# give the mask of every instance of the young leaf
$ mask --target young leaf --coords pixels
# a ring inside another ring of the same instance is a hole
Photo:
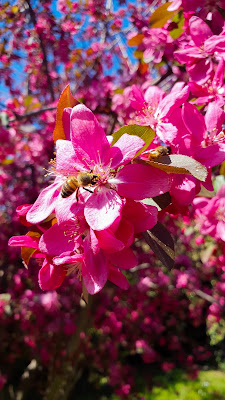
[[[169,232],[162,224],[158,222],[152,229],[145,232],[143,234],[144,239],[156,255],[161,262],[167,267],[171,269],[174,265],[175,254],[174,249],[174,243],[172,238]]]
[[[167,10],[171,2],[170,3],[166,3],[157,8],[151,16],[149,20],[151,29],[152,28],[161,28],[166,24],[169,19],[172,19],[173,16],[178,13],[178,10],[170,11]]]
[[[168,173],[189,174],[193,176],[201,181],[205,181],[207,176],[207,169],[200,163],[194,159],[185,155],[173,154],[167,156],[163,156],[157,159],[157,161],[152,161],[141,159],[135,159],[134,162],[136,163],[147,164],[160,169]]]
[[[63,127],[62,118],[64,108],[69,107],[73,107],[79,103],[72,95],[70,91],[70,87],[68,84],[61,94],[59,100],[57,107],[56,118],[56,125],[53,134],[54,143],[55,142],[59,139],[65,139],[65,135]]]
[[[153,139],[155,135],[155,133],[151,128],[147,126],[131,125],[126,125],[122,127],[117,131],[113,133],[113,140],[112,145],[114,145],[121,136],[125,133],[138,136],[145,142],[145,144],[142,149],[140,149],[136,155],[137,156],[143,152],[149,146]]]
[[[28,266],[30,259],[35,252],[37,252],[37,249],[28,247],[21,247],[21,255],[23,262],[24,265],[27,269],[28,267]],[[25,235],[28,236],[39,238],[41,236],[40,233],[32,231],[30,231]]]
[[[138,34],[132,37],[132,38],[128,40],[128,45],[131,46],[137,46],[142,43],[144,36],[143,34]]]

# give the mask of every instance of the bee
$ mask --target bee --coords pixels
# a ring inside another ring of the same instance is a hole
[[[157,161],[159,157],[165,156],[170,154],[170,148],[169,148],[165,146],[159,146],[154,149],[150,150],[149,156],[149,160],[152,161]]]
[[[89,186],[94,186],[97,182],[97,175],[95,175],[91,172],[80,172],[77,176],[77,177],[73,176],[69,176],[65,182],[64,183],[61,189],[61,194],[62,198],[66,198],[70,196],[76,191],[77,191],[76,196],[78,202],[78,198],[79,188],[82,187],[86,190],[92,193],[91,191],[84,187]]]

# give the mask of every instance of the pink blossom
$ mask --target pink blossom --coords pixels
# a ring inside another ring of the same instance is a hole
[[[225,65],[224,59],[220,59],[217,69],[212,80],[210,79],[205,83],[203,85],[199,85],[195,82],[189,82],[189,86],[193,96],[198,97],[191,103],[200,104],[209,103],[207,102],[213,101],[219,106],[223,106],[225,102],[225,85],[223,84]]]
[[[197,82],[197,84],[202,85],[212,77],[214,61],[214,57],[218,60],[225,57],[225,36],[222,34],[218,35],[214,35],[208,25],[204,21],[194,15],[189,22],[189,28],[190,32],[191,40],[187,40],[182,49],[174,52],[174,56],[180,64],[185,64],[188,72],[189,72],[191,81]]]
[[[169,45],[173,43],[173,40],[169,34],[167,30],[159,28],[152,28],[147,30],[143,30],[143,32],[145,36],[143,40],[143,44],[145,48],[145,50],[143,54],[143,58],[146,63],[152,62],[156,63],[160,63],[165,52],[168,51]]]
[[[71,140],[58,140],[56,146],[56,167],[54,172],[56,178],[54,183],[42,191],[38,198],[27,214],[27,221],[31,223],[38,223],[48,217],[51,213],[55,212],[59,223],[70,219],[83,210],[88,225],[95,230],[104,230],[121,218],[121,213],[126,199],[141,200],[148,197],[153,197],[168,191],[170,179],[166,173],[148,166],[131,164],[127,165],[144,143],[139,137],[125,134],[111,147],[104,132],[92,112],[82,104],[70,109],[70,119],[67,130],[71,129]],[[93,187],[93,193],[86,192],[82,187],[79,191],[79,202],[76,201],[76,192],[66,198],[62,198],[60,191],[68,176],[91,170],[96,177],[96,183]]]
[[[225,241],[225,184],[219,190],[214,198],[210,199],[201,197],[194,199],[195,214],[199,227],[201,233],[205,235],[210,235],[217,240],[219,239]]]
[[[182,83],[174,85],[173,90],[166,97],[164,92],[159,87],[152,86],[148,88],[144,96],[138,88],[137,86],[133,85],[133,90],[131,98],[131,104],[137,111],[134,119],[137,124],[150,126],[156,133],[160,140],[167,144],[169,144],[177,133],[176,126],[170,122],[170,116],[172,112],[178,108],[187,100],[189,93],[189,88]]]

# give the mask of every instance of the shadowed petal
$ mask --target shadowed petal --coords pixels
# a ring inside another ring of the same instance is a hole
[[[137,265],[138,261],[132,250],[130,248],[126,248],[118,252],[116,252],[112,254],[109,254],[108,257],[111,262],[118,267],[124,269],[129,269],[134,267]]]
[[[90,242],[86,239],[84,241],[84,261],[82,267],[82,274],[85,286],[87,290],[90,294],[94,294],[100,291],[104,286],[107,280],[108,274],[108,269],[107,267],[108,263],[102,251],[100,251],[96,254],[94,254],[90,246]]]
[[[51,255],[59,255],[66,251],[72,251],[76,249],[80,246],[81,242],[81,238],[79,234],[75,232],[76,228],[74,223],[71,221],[59,225],[57,224],[54,225],[45,232],[41,237],[39,245],[40,251],[46,254]]]
[[[54,290],[60,286],[65,278],[66,274],[66,271],[63,267],[59,266],[55,266],[51,264],[46,260],[44,260],[42,268],[40,269],[38,278],[39,284],[42,290]]]
[[[122,289],[127,290],[129,287],[129,283],[127,279],[122,273],[119,269],[113,266],[110,266],[108,276],[108,280],[110,281]]]

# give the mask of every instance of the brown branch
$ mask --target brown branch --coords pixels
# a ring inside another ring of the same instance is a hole
[[[52,82],[49,72],[48,66],[47,55],[46,50],[44,44],[42,32],[38,34],[40,46],[43,54],[43,63],[45,71],[47,78],[48,86],[50,91],[52,103],[55,99],[55,97]],[[31,16],[31,20],[34,26],[35,27],[37,23],[35,13],[30,3],[30,0],[26,0],[27,5],[28,3],[30,18]]]
[[[11,110],[15,116],[15,118],[12,118],[7,122],[11,123],[17,121],[21,121],[21,120],[35,116],[47,111],[51,111],[56,110],[56,106],[54,107],[46,107],[24,114],[21,115],[17,113],[16,112]]]

